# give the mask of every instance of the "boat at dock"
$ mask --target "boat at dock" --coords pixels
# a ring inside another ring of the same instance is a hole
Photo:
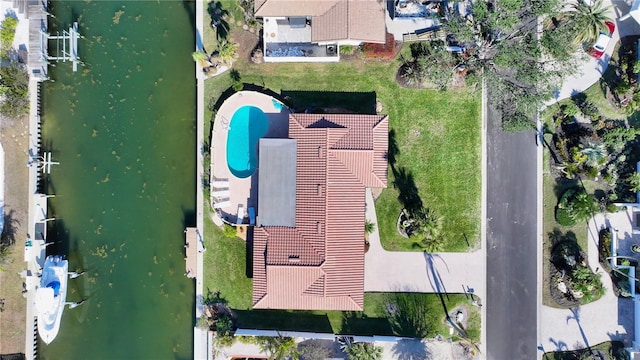
[[[36,304],[38,331],[40,337],[46,344],[50,344],[54,340],[58,333],[63,311],[65,306],[68,274],[68,261],[57,255],[47,257],[43,267],[40,287],[36,291]]]

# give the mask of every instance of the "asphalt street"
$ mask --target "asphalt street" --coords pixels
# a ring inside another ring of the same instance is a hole
[[[487,359],[492,360],[517,359],[535,359],[537,355],[537,275],[537,249],[536,228],[537,220],[536,205],[538,197],[537,191],[536,150],[535,132],[531,131],[523,133],[510,134],[502,131],[500,125],[500,114],[488,107],[487,112],[487,270],[486,333]]]

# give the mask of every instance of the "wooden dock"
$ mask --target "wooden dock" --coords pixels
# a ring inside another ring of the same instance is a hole
[[[48,43],[42,34],[47,31],[47,14],[45,9],[42,4],[33,5],[29,3],[28,7],[29,29],[28,61],[28,65],[33,76],[40,80],[46,79],[48,72],[47,56],[48,52]]]
[[[185,275],[189,278],[196,278],[197,274],[198,239],[197,228],[193,227],[185,228],[185,252],[186,270]]]

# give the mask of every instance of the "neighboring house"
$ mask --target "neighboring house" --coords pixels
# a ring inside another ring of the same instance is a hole
[[[330,62],[339,61],[339,45],[358,45],[363,42],[385,43],[386,27],[385,22],[386,4],[383,0],[255,0],[254,8],[256,17],[263,17],[263,38],[264,60],[268,62]]]
[[[260,139],[259,151],[258,216],[253,235],[253,308],[260,309],[341,310],[363,311],[364,293],[365,212],[365,189],[387,187],[388,116],[381,115],[290,114],[289,119],[289,139]]]

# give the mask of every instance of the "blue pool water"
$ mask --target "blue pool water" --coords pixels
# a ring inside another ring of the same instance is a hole
[[[259,139],[265,135],[269,126],[267,117],[261,109],[253,106],[243,106],[236,110],[232,117],[229,126],[226,149],[227,149],[227,164],[230,171],[233,175],[239,178],[246,178],[252,175],[258,165],[257,150],[257,146]]]

